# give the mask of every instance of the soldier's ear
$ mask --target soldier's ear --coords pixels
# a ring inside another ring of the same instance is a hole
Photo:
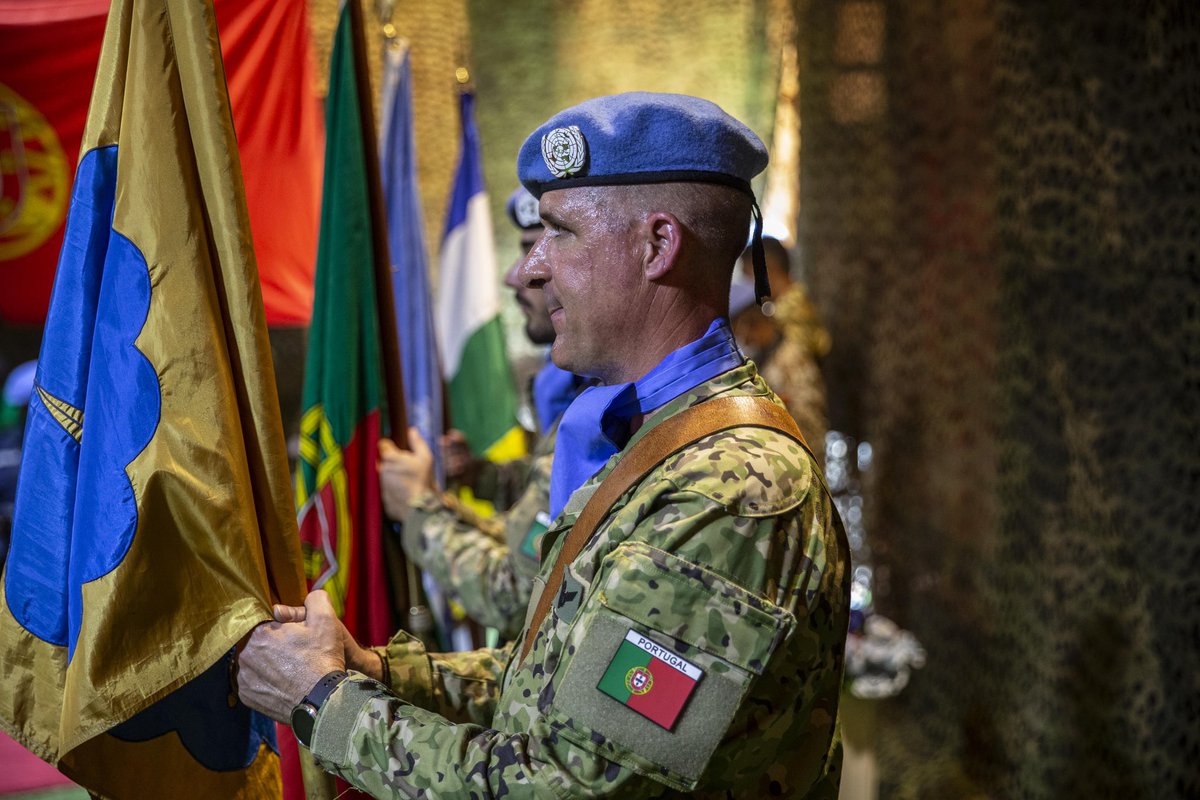
[[[658,211],[650,214],[645,221],[646,238],[644,245],[644,261],[643,270],[646,278],[651,281],[661,281],[679,263],[683,236],[683,228],[677,217],[669,212]]]

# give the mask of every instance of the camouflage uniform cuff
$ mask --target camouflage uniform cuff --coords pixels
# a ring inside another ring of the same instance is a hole
[[[410,513],[414,510],[419,510],[427,512],[433,512],[439,510],[444,507],[443,494],[433,489],[424,489],[410,500]]]
[[[342,682],[322,705],[317,716],[310,749],[317,763],[326,769],[333,767],[343,768],[348,765],[353,732],[360,716],[369,701],[377,697],[386,695],[386,691],[382,684],[360,673],[351,672],[349,677]]]
[[[433,701],[433,677],[431,665],[423,643],[418,639],[405,631],[400,631],[382,648],[372,648],[380,654],[385,679],[390,690],[406,701],[423,708],[430,708]]]
[[[386,646],[381,647],[372,647],[367,649],[379,659],[380,665],[380,680],[387,688],[393,685],[390,669],[390,662],[387,654]]]

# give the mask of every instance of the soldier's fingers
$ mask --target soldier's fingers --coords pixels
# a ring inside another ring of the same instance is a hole
[[[411,449],[416,456],[423,459],[431,456],[431,452],[423,437],[416,427],[409,427],[409,441]]]
[[[323,590],[318,589],[309,593],[305,599],[306,621],[315,621],[316,618],[325,617],[331,617],[336,619],[336,614],[334,610],[330,599],[327,593]]]
[[[275,604],[272,609],[274,620],[280,623],[303,622],[306,616],[306,608],[303,606],[291,606],[280,604]]]

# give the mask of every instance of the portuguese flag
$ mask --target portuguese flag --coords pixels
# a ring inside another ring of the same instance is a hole
[[[598,684],[598,689],[634,711],[670,731],[704,672],[673,652],[631,629],[619,647]]]
[[[359,91],[355,77],[352,29],[347,11],[343,9],[334,42],[326,107],[326,148],[314,303],[305,370],[299,463],[296,475],[296,500],[306,572],[312,588],[325,588],[351,634],[366,645],[384,644],[393,631],[383,557],[382,518],[376,462],[385,398],[374,267],[375,254],[364,134],[358,103],[372,101]]]

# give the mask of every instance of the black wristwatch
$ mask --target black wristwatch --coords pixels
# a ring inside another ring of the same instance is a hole
[[[291,713],[291,727],[298,741],[307,748],[311,746],[312,737],[318,711],[322,705],[347,675],[345,671],[337,670],[327,674],[313,687],[300,703],[295,706]]]

